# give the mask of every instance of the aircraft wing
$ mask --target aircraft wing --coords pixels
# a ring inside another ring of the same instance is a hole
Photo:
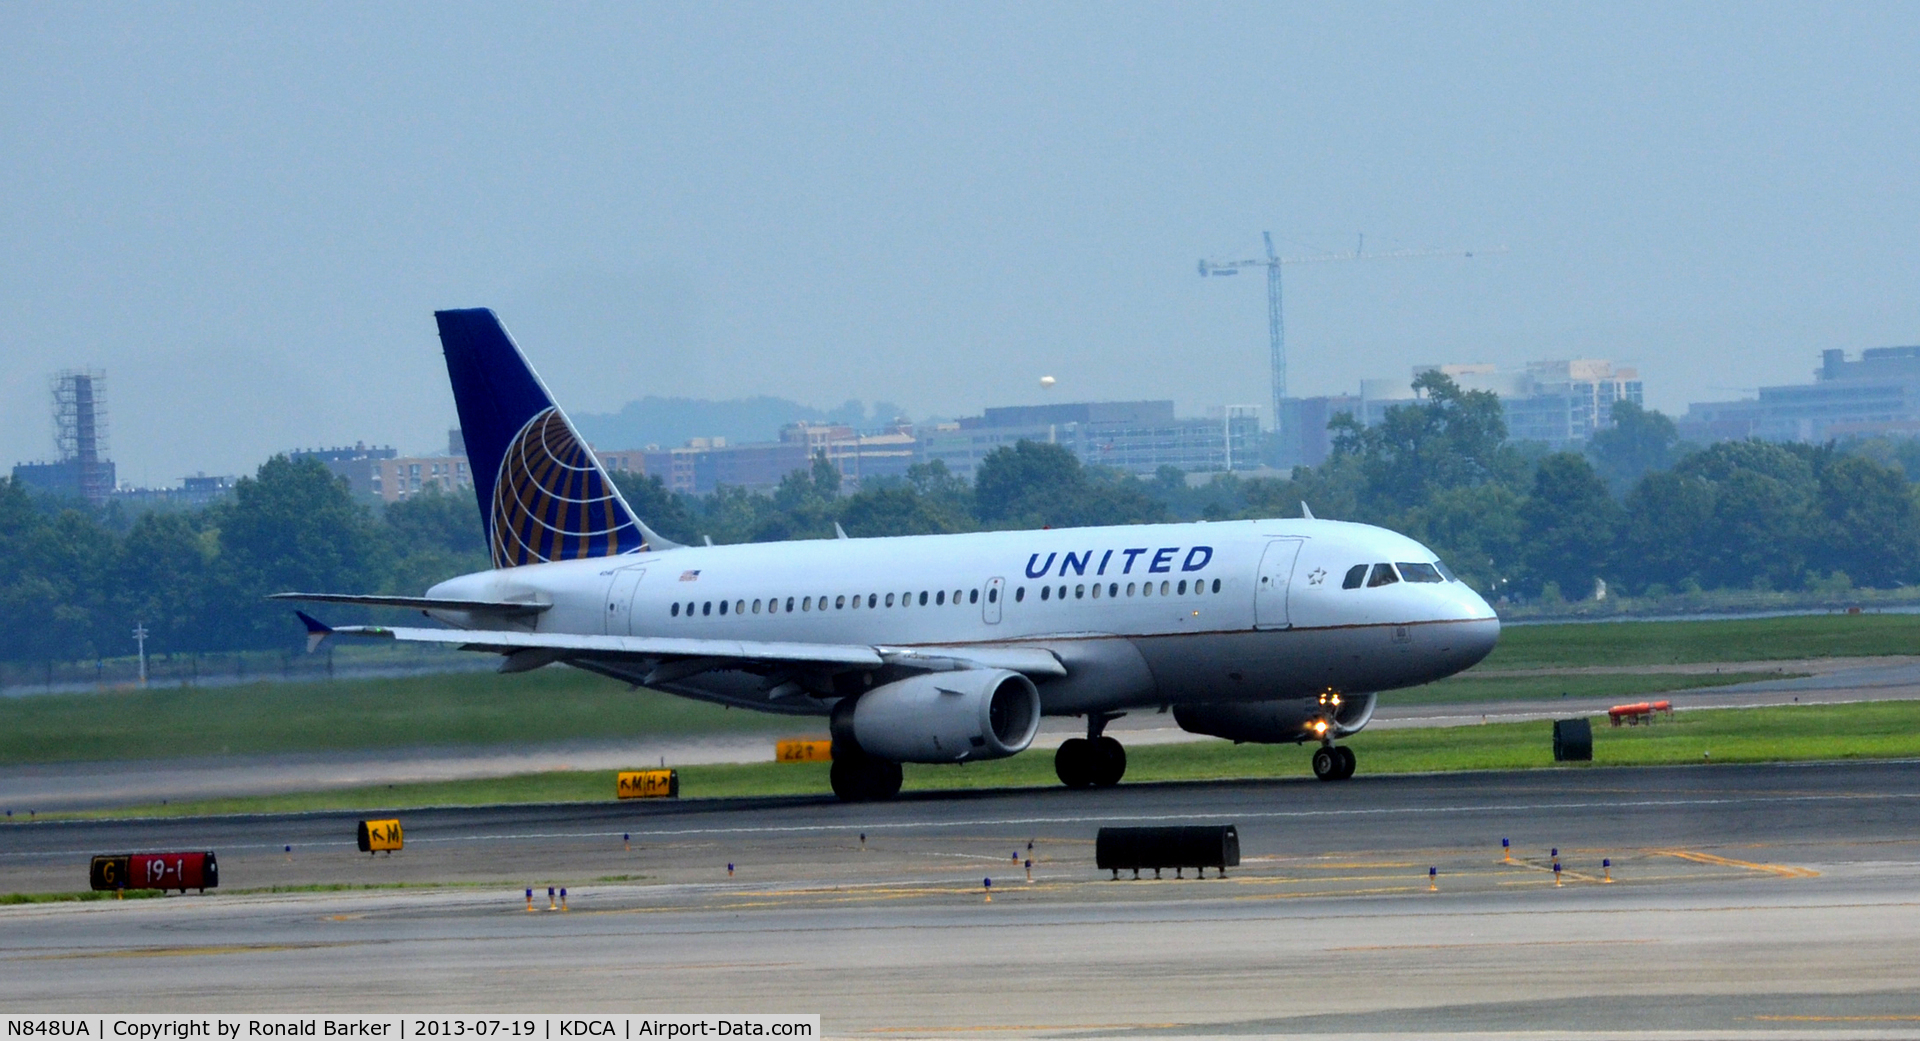
[[[1042,648],[1013,646],[877,647],[871,645],[522,632],[503,630],[473,630],[370,626],[331,627],[298,611],[308,630],[310,647],[335,634],[440,644],[466,650],[489,651],[510,656],[504,672],[572,659],[658,660],[664,663],[686,661],[710,668],[738,664],[834,665],[876,668],[886,664],[941,672],[967,668],[1000,668],[1037,677],[1066,676],[1066,669],[1052,653]],[[678,672],[672,665],[663,664],[657,671]]]
[[[428,610],[466,611],[510,615],[533,615],[549,610],[552,604],[528,601],[503,601],[424,597],[289,592],[270,594],[267,599]]]

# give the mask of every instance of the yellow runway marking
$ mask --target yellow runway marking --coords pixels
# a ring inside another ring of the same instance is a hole
[[[1727,858],[1693,851],[1675,850],[1651,850],[1654,855],[1668,856],[1700,863],[1726,867],[1735,867],[1758,872],[1768,873],[1785,878],[1807,878],[1816,877],[1820,874],[1817,870],[1780,865],[1764,864]]]

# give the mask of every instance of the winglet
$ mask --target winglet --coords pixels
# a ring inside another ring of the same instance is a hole
[[[834,529],[838,540],[847,540],[850,538],[837,520],[834,524]]]
[[[1300,504],[1302,512],[1302,518],[1311,520],[1316,519],[1306,502],[1303,499]]]
[[[334,634],[336,630],[303,611],[295,610],[295,613],[307,628],[307,653],[312,654],[329,636]]]

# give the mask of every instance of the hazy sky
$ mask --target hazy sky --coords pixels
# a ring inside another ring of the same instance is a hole
[[[191,471],[247,472],[277,449],[360,440],[428,450],[454,418],[430,313],[438,307],[494,306],[570,411],[607,411],[646,393],[724,398],[767,393],[825,407],[850,397],[893,399],[917,416],[1040,400],[1039,375],[1059,377],[1058,400],[1174,397],[1183,411],[1266,400],[1265,299],[1259,276],[1201,280],[1195,259],[1255,254],[1267,228],[1292,252],[1370,247],[1510,247],[1506,256],[1289,267],[1287,322],[1296,394],[1341,392],[1420,363],[1605,356],[1638,365],[1659,408],[1807,378],[1820,350],[1920,342],[1920,5],[891,4],[887,5],[77,4],[9,1],[0,19],[0,463],[52,454],[46,379],[61,366],[98,365],[109,372],[113,453],[124,479],[166,484]]]

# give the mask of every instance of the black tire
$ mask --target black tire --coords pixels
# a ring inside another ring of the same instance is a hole
[[[1126,772],[1127,759],[1124,747],[1114,738],[1103,736],[1091,743],[1092,759],[1092,784],[1097,787],[1110,787],[1118,784]]]
[[[1091,742],[1083,738],[1070,738],[1062,743],[1056,752],[1055,761],[1056,774],[1064,785],[1071,788],[1083,788],[1092,786],[1095,782],[1094,773],[1094,761],[1095,749]]]
[[[1339,761],[1338,779],[1343,780],[1351,778],[1355,773],[1357,761],[1356,754],[1347,746],[1337,746],[1335,751]]]
[[[1311,762],[1313,773],[1320,781],[1333,781],[1339,779],[1339,757],[1331,747],[1323,746],[1314,752]]]

